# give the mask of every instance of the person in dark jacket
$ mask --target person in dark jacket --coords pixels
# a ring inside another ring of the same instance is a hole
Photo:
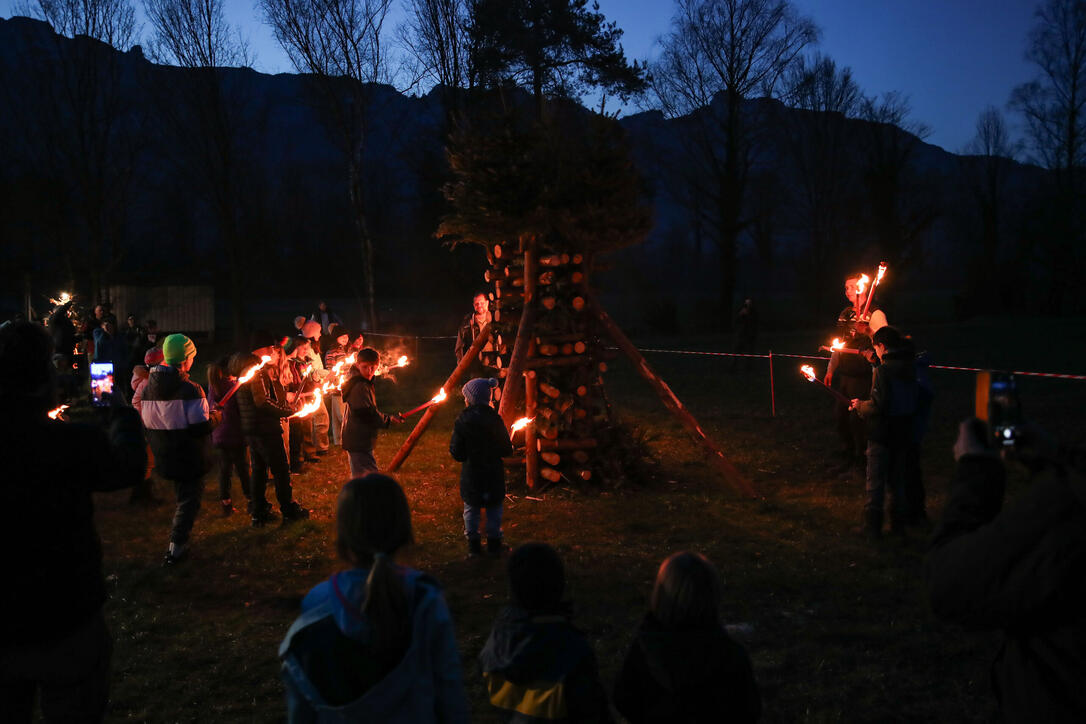
[[[731,638],[721,624],[718,611],[722,586],[718,571],[709,560],[697,553],[683,552],[671,556],[660,566],[650,600],[650,609],[641,624],[616,681],[614,696],[615,708],[632,724],[649,723],[756,722],[761,715],[761,699],[747,651]]]
[[[232,473],[236,471],[244,496],[250,498],[250,471],[248,451],[241,429],[240,413],[236,395],[231,393],[237,385],[237,378],[229,373],[230,359],[223,359],[208,367],[208,394],[213,407],[222,411],[221,423],[212,431],[212,444],[218,454],[220,499],[224,515],[231,515],[234,511],[231,490]],[[220,404],[227,395],[231,395],[224,406]]]
[[[507,566],[511,604],[500,612],[478,659],[491,704],[511,715],[510,722],[517,724],[536,722],[602,723],[612,721],[605,692],[600,682],[595,655],[586,637],[570,622],[570,605],[563,601],[565,582],[564,567],[557,551],[543,543],[528,543],[519,547],[510,555]]]
[[[884,503],[890,508],[890,532],[902,535],[908,515],[905,488],[907,460],[914,438],[914,419],[919,394],[913,350],[895,327],[885,326],[873,334],[872,343],[881,363],[873,373],[871,395],[869,400],[852,399],[851,406],[867,424],[867,452],[866,499],[861,533],[870,538],[877,538],[881,535]]]
[[[403,422],[403,416],[384,414],[377,408],[373,380],[379,361],[379,353],[371,347],[365,347],[358,352],[355,367],[357,373],[344,384],[342,391],[345,417],[342,430],[342,447],[348,454],[351,477],[359,477],[379,470],[374,452],[378,430]]]
[[[1086,722],[1086,573],[1086,450],[1059,447],[1034,426],[1021,431],[1014,455],[1032,471],[1029,485],[1010,506],[1004,508],[1005,466],[987,444],[987,428],[976,419],[962,422],[954,449],[957,466],[924,566],[931,609],[940,618],[974,630],[1003,630],[1003,644],[993,663],[990,678],[1003,720],[1010,722]]]
[[[177,503],[164,565],[173,565],[187,558],[191,531],[200,507],[204,478],[210,466],[210,436],[213,426],[211,412],[203,389],[188,377],[196,352],[195,344],[185,335],[175,334],[165,338],[163,346],[163,363],[152,370],[142,392],[140,413],[155,460],[155,469],[159,476],[171,481],[174,486]]]
[[[512,448],[509,432],[491,402],[499,381],[492,378],[478,378],[468,382],[462,389],[466,406],[455,422],[450,444],[450,452],[453,458],[462,463],[460,482],[460,493],[464,504],[463,515],[470,556],[480,555],[482,551],[479,528],[482,510],[486,509],[486,531],[488,552],[499,555],[504,548],[501,525],[505,492],[505,479],[502,458],[511,454]]]
[[[489,309],[489,299],[484,292],[476,292],[473,297],[473,311],[464,317],[458,329],[456,342],[454,348],[455,360],[459,363],[485,327],[493,321],[493,316]],[[486,342],[476,359],[472,360],[465,374],[468,378],[487,377],[497,373],[500,363],[501,335],[494,334],[492,338]]]
[[[849,401],[853,399],[869,400],[871,390],[874,353],[870,337],[865,334],[856,334],[846,338],[843,349],[833,350],[823,382],[842,393]],[[866,464],[867,439],[864,422],[848,402],[836,400],[834,410],[838,435],[842,444],[841,453],[843,460],[837,472],[864,471]]]
[[[284,522],[308,518],[311,513],[294,500],[281,420],[293,414],[294,409],[286,400],[286,391],[272,377],[269,371],[277,366],[282,353],[278,346],[271,345],[257,349],[253,354],[238,354],[231,359],[230,373],[240,379],[259,366],[266,356],[267,363],[255,371],[250,380],[242,385],[236,395],[241,423],[241,431],[250,452],[252,464],[250,483],[249,511],[252,527],[262,527],[275,518],[265,497],[269,469],[274,479],[276,497]]]
[[[413,542],[409,505],[397,481],[378,473],[348,482],[340,493],[337,508],[337,552],[348,567],[313,588],[302,601],[302,611],[279,648],[286,691],[288,722],[294,723],[319,721],[424,724],[431,722],[462,723],[470,719],[452,619],[438,583],[424,573],[393,562],[398,551]]]
[[[43,327],[28,322],[6,325],[0,332],[0,432],[5,470],[0,490],[5,508],[12,513],[0,528],[0,562],[4,575],[0,598],[0,720],[17,724],[32,722],[35,698],[46,721],[99,722],[104,716],[109,696],[109,671],[112,643],[102,611],[108,593],[102,570],[102,547],[94,522],[93,493],[129,488],[141,479],[146,461],[139,417],[130,407],[111,408],[108,428],[58,421],[46,415],[56,404],[55,373],[52,365],[53,345]]]

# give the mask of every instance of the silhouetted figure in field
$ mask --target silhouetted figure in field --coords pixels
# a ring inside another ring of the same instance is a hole
[[[752,299],[747,298],[736,314],[733,327],[734,338],[733,353],[738,354],[755,354],[755,348],[758,335],[759,322],[758,313]],[[751,369],[752,357],[733,357],[731,366],[733,370],[741,365],[744,371]]]
[[[0,720],[19,724],[32,722],[35,696],[46,721],[98,722],[103,718],[109,696],[109,671],[112,643],[101,609],[106,598],[100,541],[94,525],[92,492],[129,488],[141,479],[146,461],[138,414],[126,407],[109,409],[109,430],[48,419],[47,412],[55,406],[55,377],[52,364],[53,346],[47,332],[38,324],[12,324],[0,330],[0,429],[5,469],[0,491],[5,509],[11,512],[0,531],[0,558],[4,579],[0,591]]]
[[[336,546],[340,559],[349,566],[310,590],[302,602],[301,611],[279,648],[287,699],[288,721],[292,723],[323,721],[408,723],[445,722],[459,724],[470,720],[452,619],[438,583],[426,574],[393,562],[398,552],[413,542],[409,505],[400,485],[387,475],[373,474],[347,482],[339,496],[336,520],[337,537]]]
[[[924,566],[932,611],[939,617],[973,630],[1003,630],[1004,644],[992,665],[991,678],[1002,719],[1011,722],[1086,722],[1086,473],[1086,450],[1061,449],[1036,427],[1022,430],[1013,456],[1031,471],[1029,486],[1004,510],[1005,471],[1002,461],[987,444],[987,427],[976,419],[962,422],[953,452],[958,465]]]
[[[631,723],[681,724],[685,722],[755,722],[761,715],[761,699],[747,651],[731,638],[721,624],[718,612],[722,589],[719,573],[709,560],[697,553],[683,552],[672,555],[660,566],[650,600],[650,609],[641,624],[616,681],[614,699],[615,708]]]

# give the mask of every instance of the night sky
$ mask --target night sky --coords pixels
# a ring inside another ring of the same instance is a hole
[[[1035,72],[1023,57],[1037,2],[1027,0],[793,0],[800,11],[812,17],[822,30],[821,51],[833,57],[840,66],[850,66],[862,90],[869,95],[896,90],[909,96],[914,119],[932,128],[928,141],[956,153],[973,138],[977,116],[988,105],[1004,107],[1014,86],[1031,78]],[[652,59],[656,39],[667,30],[673,6],[669,0],[600,0],[601,11],[625,31],[624,47],[629,58]],[[227,0],[230,21],[241,28],[256,58],[255,68],[265,72],[293,72],[289,62],[267,27],[261,23],[251,0]],[[14,0],[0,0],[0,16],[11,17]],[[1018,119],[1008,116],[1013,125]]]

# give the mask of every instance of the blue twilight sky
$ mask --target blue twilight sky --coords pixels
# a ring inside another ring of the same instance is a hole
[[[988,105],[1004,107],[1014,86],[1031,78],[1035,72],[1023,58],[1037,0],[792,0],[801,12],[812,18],[823,32],[819,49],[834,58],[840,66],[850,66],[863,91],[868,95],[898,90],[909,97],[914,119],[931,127],[930,142],[956,153],[973,138],[977,116]],[[602,13],[625,31],[623,42],[628,57],[651,60],[656,52],[656,40],[667,31],[673,7],[672,0],[599,0]],[[226,0],[229,20],[241,28],[255,56],[254,68],[265,73],[293,72],[289,62],[254,8],[255,0]],[[11,17],[16,0],[0,0],[0,16]],[[1008,116],[1013,126],[1018,119]]]

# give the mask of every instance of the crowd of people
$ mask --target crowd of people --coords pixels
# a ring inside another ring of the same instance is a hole
[[[11,583],[3,592],[5,633],[0,648],[0,707],[15,721],[31,721],[36,699],[47,720],[99,721],[108,703],[111,643],[102,612],[105,595],[100,546],[93,523],[92,492],[146,486],[150,467],[174,486],[176,508],[164,564],[173,568],[188,558],[191,533],[216,450],[223,515],[234,514],[232,482],[236,474],[255,528],[276,519],[265,493],[270,470],[282,523],[308,518],[310,512],[295,498],[290,476],[338,444],[348,453],[350,475],[336,502],[336,546],[343,568],[309,591],[279,648],[289,721],[470,721],[453,615],[435,578],[395,561],[413,539],[410,507],[400,483],[381,472],[372,450],[379,430],[403,419],[379,411],[372,382],[380,357],[322,306],[312,319],[296,319],[294,335],[256,334],[250,349],[208,365],[207,391],[188,377],[198,348],[186,335],[136,331],[132,339],[147,346],[140,364],[130,365],[131,402],[102,409],[104,426],[50,421],[57,396],[53,339],[40,325],[20,322],[0,329],[0,401],[10,413],[1,419],[14,473],[6,491],[23,518],[3,530],[2,549],[32,551],[6,557]],[[462,464],[460,486],[468,555],[505,558],[510,603],[498,614],[477,661],[489,704],[515,721],[628,722],[757,721],[763,705],[749,655],[719,618],[724,590],[720,573],[705,556],[688,550],[669,556],[659,566],[646,611],[612,685],[602,683],[592,645],[574,623],[561,556],[548,543],[528,542],[509,552],[502,533],[505,458],[511,450],[508,432],[494,408],[498,380],[480,376],[462,386],[465,407],[454,424],[449,455]],[[967,421],[955,445],[956,475],[926,563],[926,582],[936,615],[973,628],[1003,629],[1007,642],[992,671],[1001,713],[1011,721],[1075,721],[1086,715],[1084,622],[1086,567],[1086,465],[1080,452],[1059,447],[1035,427],[1023,432],[1013,458],[1029,467],[1036,481],[1026,499],[1003,511],[1003,466],[981,422]],[[852,328],[852,352],[839,352],[826,382],[850,391],[841,428],[846,466],[855,466],[862,448],[867,495],[861,532],[880,536],[885,507],[894,533],[927,520],[917,455],[931,399],[922,361],[907,336],[885,323]],[[353,356],[354,362],[338,392],[323,396],[322,415],[296,415],[337,365]],[[115,360],[134,354],[131,343],[119,354],[114,323],[102,318],[93,348]],[[868,365],[869,387],[846,381],[846,354]]]

